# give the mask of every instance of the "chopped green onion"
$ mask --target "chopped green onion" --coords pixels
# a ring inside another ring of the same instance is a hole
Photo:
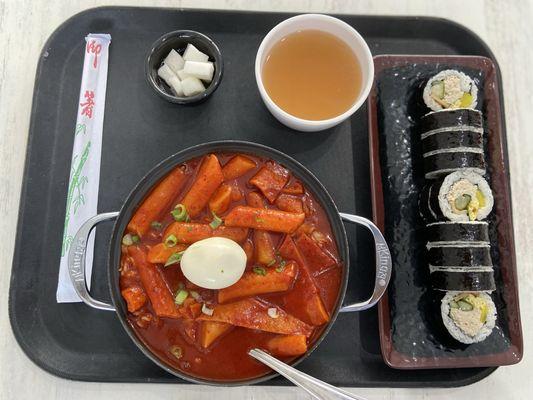
[[[213,212],[212,211],[213,218],[212,222],[209,224],[212,229],[215,229],[219,227],[223,222],[223,220],[219,217]]]
[[[167,237],[164,242],[167,247],[174,247],[177,243],[177,239],[175,235],[172,234],[168,236]]]
[[[161,223],[157,221],[153,221],[151,224],[151,228],[155,229],[156,230],[161,230],[162,226],[162,224]]]
[[[195,291],[190,291],[190,294],[193,299],[197,301],[199,301],[201,297],[199,293]]]
[[[212,316],[214,312],[214,310],[210,308],[204,303],[201,310],[202,312],[203,313],[209,316]]]
[[[178,252],[174,253],[169,257],[164,265],[164,267],[170,266],[171,265],[176,264],[180,262],[183,255],[184,251],[180,251],[182,252]]]
[[[267,265],[267,267],[273,266],[276,262],[276,260],[274,259],[270,261]]]
[[[264,219],[257,217],[256,216],[255,221],[258,223],[263,223],[265,222]]]
[[[285,269],[286,263],[286,261],[285,260],[281,260],[278,267],[276,268],[276,272],[281,272]]]
[[[172,355],[177,359],[181,359],[183,355],[183,351],[181,347],[176,345],[172,345],[169,350]]]
[[[133,243],[137,243],[140,242],[140,237],[137,235],[132,235],[131,238]]]
[[[178,305],[182,305],[185,300],[188,296],[189,294],[187,290],[180,289],[177,293],[175,299],[175,303]]]
[[[253,272],[259,275],[266,276],[266,272],[265,268],[261,267],[254,267],[253,270]]]
[[[171,213],[175,221],[182,222],[186,221],[188,218],[188,214],[186,208],[183,204],[177,204],[173,210],[172,209]]]
[[[131,234],[128,234],[124,235],[122,240],[122,244],[126,246],[130,246],[133,245],[133,241],[132,236]]]

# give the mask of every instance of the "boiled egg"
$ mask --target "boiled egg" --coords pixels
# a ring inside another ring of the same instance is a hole
[[[182,256],[180,264],[183,273],[188,280],[198,286],[209,289],[221,289],[232,285],[238,281],[244,273],[246,265],[246,254],[239,244],[232,240],[220,237],[212,237],[196,242],[187,248]]]

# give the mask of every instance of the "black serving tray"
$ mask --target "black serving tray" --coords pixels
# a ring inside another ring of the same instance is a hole
[[[68,379],[106,382],[157,382],[184,383],[149,361],[128,338],[114,313],[97,311],[82,304],[57,304],[55,299],[66,196],[83,58],[84,38],[88,33],[111,33],[111,39],[98,212],[117,211],[137,181],[159,161],[184,148],[207,141],[226,139],[242,139],[274,147],[294,157],[310,169],[325,185],[341,211],[372,217],[366,109],[362,109],[349,120],[327,132],[308,134],[294,132],[278,123],[266,110],[256,88],[254,73],[255,54],[262,38],[275,25],[291,14],[208,11],[144,8],[107,7],[89,10],[72,17],[54,32],[43,49],[37,71],[9,299],[9,314],[15,336],[28,357],[45,370]],[[405,387],[437,387],[466,385],[487,377],[495,368],[401,371],[386,367],[380,352],[377,311],[373,309],[357,314],[341,314],[322,345],[299,366],[301,370],[338,386]],[[144,59],[152,43],[162,34],[177,29],[192,29],[207,34],[220,46],[225,62],[224,77],[217,92],[204,104],[188,107],[167,103],[154,94],[144,79]],[[449,21],[431,18],[351,16],[338,16],[354,27],[365,37],[374,55],[392,53],[415,54],[466,54],[493,57],[486,45],[469,30]],[[370,238],[347,225],[351,243],[351,265],[355,266],[347,293],[347,300],[363,299],[371,291],[373,256]],[[109,298],[104,271],[111,226],[103,226],[97,231],[92,288],[92,296],[105,300]],[[268,385],[287,385],[288,381],[279,378],[269,381]]]

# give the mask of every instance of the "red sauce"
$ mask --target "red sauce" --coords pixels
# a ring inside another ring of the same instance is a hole
[[[128,319],[139,339],[159,358],[167,364],[189,375],[206,379],[226,381],[254,378],[270,372],[268,368],[247,355],[248,350],[256,347],[268,350],[268,340],[280,335],[272,333],[237,326],[217,339],[206,349],[199,344],[199,329],[201,322],[193,318],[169,318],[157,317],[149,298],[141,308],[128,314]],[[336,245],[329,222],[323,209],[316,199],[303,187],[304,194],[290,194],[302,201],[305,217],[304,222],[296,232],[290,235],[295,238],[304,231],[318,244],[321,250],[334,260],[333,265],[311,275],[327,313],[331,315],[337,302],[341,281],[342,270]],[[134,244],[147,252],[153,246],[162,242],[163,231],[174,221],[170,212],[182,199],[195,182],[195,178],[202,162],[202,158],[195,158],[183,164],[186,180],[169,207],[164,210],[159,220],[161,227],[153,227]],[[236,205],[246,205],[246,194],[261,191],[248,182],[265,165],[272,166],[274,162],[263,158],[244,155],[256,163],[255,167],[239,177],[225,182],[241,192],[241,198],[232,201],[227,211],[218,216],[223,219]],[[133,258],[128,255],[128,246],[123,246],[120,281],[121,290],[133,287],[143,287]],[[181,286],[191,290],[194,286],[185,279],[178,264],[165,267],[161,264],[157,264],[173,297]],[[295,288],[295,283],[288,291],[258,295],[254,297],[282,308],[286,306],[286,296]],[[202,302],[209,303],[209,307],[216,308],[217,302],[217,290],[194,288],[200,295]],[[317,340],[327,323],[313,327],[312,333],[307,339],[308,349]],[[209,223],[213,218],[207,206],[202,213],[189,222]],[[278,249],[285,237],[282,233],[270,232],[274,248]],[[222,167],[236,154],[220,153],[216,155]],[[284,188],[292,188],[298,180],[291,175]],[[174,345],[181,349],[181,357],[177,358],[170,352]],[[247,265],[247,270],[251,271],[257,264],[252,258]],[[276,205],[264,200],[266,208],[279,209]],[[291,304],[292,308],[297,307],[305,309],[306,305],[301,300],[301,304]],[[277,356],[285,362],[291,361],[295,356],[287,357]],[[253,240],[253,229],[249,229],[248,241]],[[299,296],[291,296],[291,301],[296,302]],[[296,281],[301,278],[301,273],[297,272]],[[299,269],[306,267],[298,264]]]

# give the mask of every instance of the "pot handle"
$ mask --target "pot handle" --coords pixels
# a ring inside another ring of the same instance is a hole
[[[342,306],[339,312],[349,312],[365,310],[372,307],[378,302],[385,292],[389,283],[392,270],[392,262],[390,252],[387,244],[382,234],[375,224],[369,220],[363,217],[344,213],[340,213],[341,218],[346,221],[362,225],[369,229],[373,236],[375,247],[376,269],[375,283],[373,292],[370,298],[365,301]]]
[[[86,253],[89,234],[96,225],[101,222],[115,219],[119,214],[119,212],[109,212],[96,215],[87,220],[79,229],[75,235],[71,244],[68,257],[68,269],[71,280],[75,290],[84,303],[95,309],[110,311],[115,311],[115,306],[93,299],[88,291],[86,284]]]

